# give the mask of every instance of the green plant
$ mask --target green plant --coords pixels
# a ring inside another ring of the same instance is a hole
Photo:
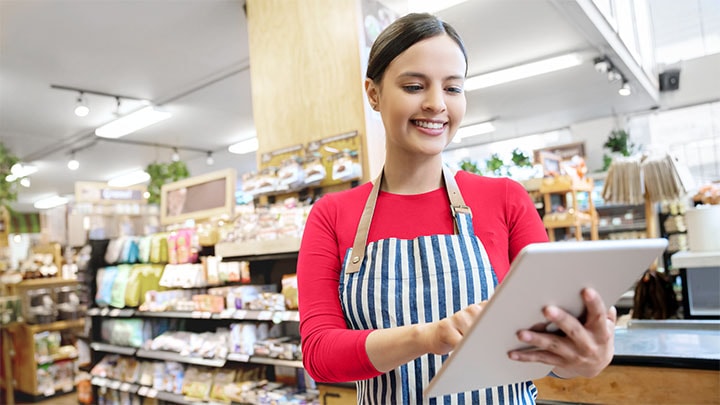
[[[148,190],[149,194],[148,203],[155,204],[159,204],[161,196],[161,189],[164,184],[187,178],[191,175],[190,174],[186,164],[181,161],[167,163],[155,162],[148,165],[146,171],[150,176],[150,182],[148,186]]]
[[[504,162],[497,153],[491,155],[490,159],[486,160],[486,166],[487,170],[497,175],[502,175],[502,170],[505,166]]]
[[[7,181],[6,178],[11,172],[11,168],[20,161],[18,157],[13,154],[10,150],[6,148],[4,144],[0,141],[0,206],[8,206],[10,202],[16,201],[18,196],[18,187],[16,181]]]
[[[466,158],[459,162],[459,167],[463,170],[472,173],[476,174],[481,175],[483,174],[481,169],[478,167],[476,162],[468,158]]]
[[[630,136],[628,132],[622,129],[612,130],[606,141],[603,145],[603,147],[609,150],[613,154],[620,154],[623,156],[629,156],[635,151],[635,144],[629,141]],[[603,171],[607,170],[612,162],[612,155],[604,154],[603,157]]]
[[[532,167],[532,162],[529,156],[524,153],[523,151],[517,148],[512,151],[512,157],[511,159],[514,164],[519,167]]]

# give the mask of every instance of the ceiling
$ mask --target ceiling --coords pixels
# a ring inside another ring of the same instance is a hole
[[[21,189],[14,210],[33,211],[32,202],[49,195],[73,195],[75,181],[106,181],[119,174],[143,168],[152,161],[169,161],[173,150],[162,146],[133,145],[97,139],[93,129],[114,119],[117,109],[115,98],[86,95],[92,112],[82,119],[73,114],[76,92],[50,88],[59,85],[149,100],[173,114],[172,118],[122,138],[128,141],[179,147],[180,158],[188,163],[192,176],[232,166],[241,174],[256,168],[255,155],[230,155],[228,145],[254,136],[251,96],[247,26],[242,0],[194,1],[58,0],[48,1],[1,0],[0,5],[0,141],[25,162],[40,168],[31,178],[31,187]],[[574,68],[467,93],[468,104],[466,124],[495,119],[494,140],[563,128],[570,124],[613,114],[648,109],[657,101],[637,82],[632,96],[619,97],[617,81],[612,83],[594,69],[592,58],[606,53],[618,63],[621,58],[584,17],[577,17],[577,2],[569,0],[472,0],[437,13],[456,28],[465,40],[469,56],[469,76],[574,51],[582,52],[586,62]],[[73,150],[81,165],[78,171],[70,171],[66,165]],[[120,114],[138,108],[138,101],[122,100]],[[402,11],[401,0],[391,0],[387,4]],[[206,165],[207,151],[213,152],[214,166]],[[638,80],[629,70],[623,72],[632,84]],[[488,138],[477,137],[463,142],[488,142]]]

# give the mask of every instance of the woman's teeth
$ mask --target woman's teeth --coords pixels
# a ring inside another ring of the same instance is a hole
[[[429,129],[441,129],[444,125],[443,123],[439,123],[422,121],[414,121],[414,124],[421,127]]]

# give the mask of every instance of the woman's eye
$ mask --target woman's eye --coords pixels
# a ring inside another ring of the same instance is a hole
[[[406,85],[402,87],[404,88],[403,89],[409,92],[416,92],[422,90],[422,86],[418,85]]]
[[[451,86],[446,89],[446,90],[451,93],[455,93],[459,94],[463,93],[463,88],[459,86]]]

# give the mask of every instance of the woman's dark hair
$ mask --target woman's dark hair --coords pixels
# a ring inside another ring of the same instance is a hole
[[[467,54],[462,40],[453,27],[433,15],[425,13],[411,13],[396,20],[383,30],[374,42],[370,51],[366,77],[379,84],[385,71],[390,63],[400,54],[419,41],[442,34],[446,34],[456,42],[465,57],[467,75]]]

